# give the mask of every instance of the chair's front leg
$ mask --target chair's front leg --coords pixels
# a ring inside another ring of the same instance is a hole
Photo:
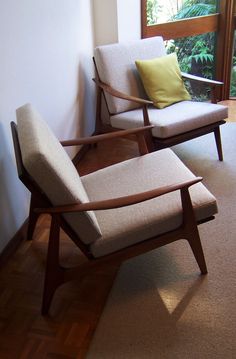
[[[183,211],[183,221],[184,227],[186,234],[186,238],[189,243],[195,258],[197,262],[202,274],[207,274],[207,268],[202,247],[199,234],[194,212],[189,192],[188,188],[184,188],[182,189],[181,190],[181,196]]]
[[[219,126],[215,128],[214,133],[215,139],[218,155],[220,161],[223,161],[223,154],[221,141],[220,128]]]
[[[151,132],[151,130],[145,133],[145,136],[148,149],[148,152],[153,152],[154,150],[154,144]],[[147,105],[143,105],[143,114],[144,126],[149,126],[150,124],[149,118],[148,109]]]

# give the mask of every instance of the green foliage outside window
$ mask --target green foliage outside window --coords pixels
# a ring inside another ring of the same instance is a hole
[[[200,35],[167,41],[167,53],[175,51],[177,54],[181,70],[185,72],[189,72],[196,75],[203,76],[210,79],[214,77],[214,62],[215,40],[215,33],[208,33]],[[209,15],[216,12],[216,0],[183,0],[178,8],[178,12],[169,19],[172,21],[199,16]],[[154,24],[156,21],[158,13],[161,9],[158,6],[159,0],[147,0],[147,13],[149,24]],[[199,86],[197,87],[192,82],[190,89],[197,99],[203,99],[201,94],[202,90]]]
[[[158,4],[158,0],[147,0],[146,8],[147,10],[147,24],[149,25],[153,25],[157,23],[158,15],[158,13],[162,10],[162,6]]]
[[[234,51],[232,63],[231,79],[230,96],[235,97],[236,97],[236,33],[235,31],[234,38]]]

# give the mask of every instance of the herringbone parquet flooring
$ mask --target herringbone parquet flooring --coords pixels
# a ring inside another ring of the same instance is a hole
[[[107,295],[117,270],[106,273],[95,274],[85,278],[80,282],[75,281],[64,285],[57,292],[54,298],[49,317],[42,317],[40,312],[48,234],[49,218],[44,217],[39,220],[35,237],[32,242],[24,242],[7,265],[0,273],[0,359],[56,358],[83,358],[101,312]],[[62,232],[61,249],[61,259],[63,263],[72,264],[82,260],[82,255],[69,239]]]
[[[41,216],[38,222],[33,241],[24,241],[12,257],[0,272],[0,359],[38,359],[47,358],[58,359],[75,358],[79,359],[84,357],[89,343],[101,313],[118,268],[110,269],[109,272],[104,272],[87,276],[81,281],[74,281],[61,286],[56,293],[50,311],[50,316],[42,317],[40,311],[43,287],[45,262],[50,221],[50,216]],[[130,157],[138,153],[136,144],[131,141],[126,141],[121,139],[113,142],[108,141],[102,145],[89,151],[79,165],[79,171],[81,175]],[[61,231],[61,264],[66,265],[74,265],[85,259],[79,250],[65,234]]]

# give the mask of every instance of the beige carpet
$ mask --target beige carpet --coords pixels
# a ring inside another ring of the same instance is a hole
[[[87,359],[116,359],[162,358],[175,359],[194,358],[198,359],[221,358],[236,358],[236,124],[222,125],[222,136],[225,159],[223,163],[217,161],[214,138],[212,134],[175,147],[175,151],[195,174],[203,176],[206,185],[218,199],[219,213],[214,221],[204,224],[199,227],[209,273],[205,276],[200,276],[199,271],[189,247],[185,241],[180,241],[131,260],[122,265],[114,284],[87,355]]]

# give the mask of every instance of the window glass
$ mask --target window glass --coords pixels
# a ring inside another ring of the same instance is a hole
[[[217,6],[218,0],[157,0],[147,0],[146,6],[147,12],[147,25],[151,25],[169,22],[175,20],[194,17],[198,16],[202,16],[212,14],[217,12]]]
[[[216,33],[207,33],[196,36],[186,37],[178,39],[166,41],[167,53],[176,52],[181,70],[181,71],[189,73],[206,78],[211,79],[215,78],[215,45]],[[187,86],[192,96],[196,100],[208,100],[210,95],[209,90],[205,85],[203,85],[199,82],[194,81],[190,81]]]
[[[234,31],[234,39],[233,56],[232,62],[231,77],[230,92],[230,96],[232,97],[236,97],[236,31]]]

